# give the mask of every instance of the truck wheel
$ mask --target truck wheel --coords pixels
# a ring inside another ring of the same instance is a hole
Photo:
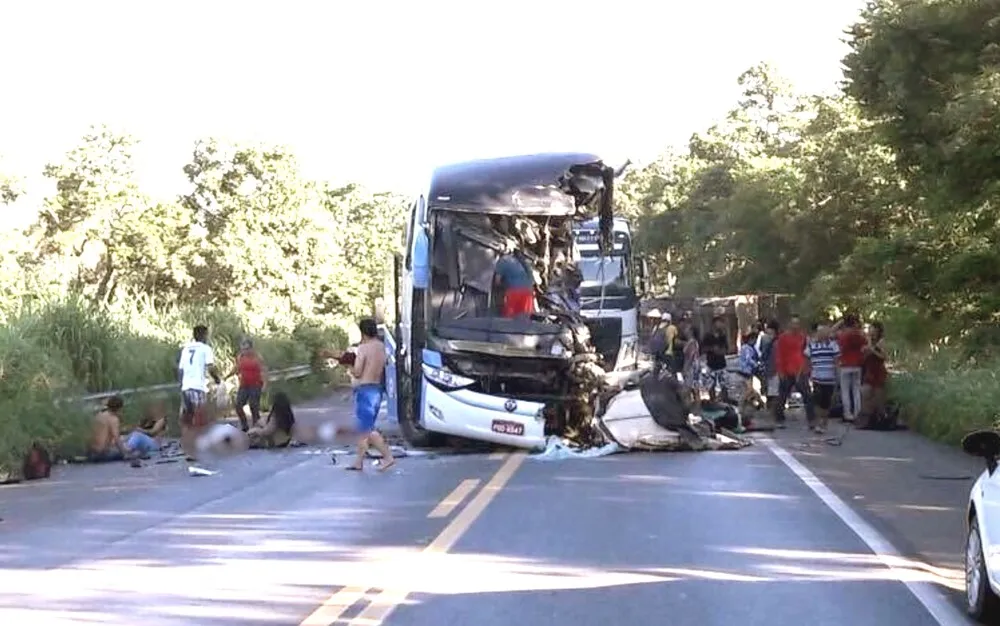
[[[990,624],[997,623],[997,619],[1000,615],[1000,601],[990,586],[978,524],[978,520],[973,516],[969,528],[966,544],[965,566],[967,611],[969,615],[981,623]]]
[[[399,405],[398,410],[400,429],[405,440],[412,446],[416,448],[435,448],[445,446],[445,436],[428,431],[419,425],[418,415],[420,399],[415,391],[412,378],[404,373],[399,373],[397,380],[398,397]]]

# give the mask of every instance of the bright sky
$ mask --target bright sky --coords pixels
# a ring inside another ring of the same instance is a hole
[[[56,160],[94,123],[105,123],[136,135],[142,142],[138,154],[142,184],[153,194],[173,195],[184,190],[183,166],[196,138],[210,136],[279,142],[293,147],[309,176],[338,181],[357,180],[374,186],[413,190],[432,165],[468,158],[568,149],[603,153],[614,159],[647,160],[704,127],[735,104],[735,78],[754,62],[770,60],[801,89],[829,90],[840,77],[841,32],[856,16],[862,0],[684,0],[618,0],[614,1],[510,0],[500,3],[441,0],[335,1],[172,0],[165,2],[94,0],[0,0],[0,43],[4,92],[0,105],[0,149],[8,171],[37,176],[46,161]]]

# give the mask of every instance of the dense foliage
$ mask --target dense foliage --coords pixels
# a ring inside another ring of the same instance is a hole
[[[190,181],[190,191],[173,202],[153,202],[137,184],[132,162],[133,138],[95,127],[71,152],[45,168],[44,175],[52,184],[51,194],[41,199],[24,198],[21,180],[0,176],[0,210],[36,211],[38,217],[25,229],[0,229],[0,416],[0,466],[24,451],[32,439],[71,449],[82,443],[81,430],[87,422],[71,404],[57,409],[52,401],[82,392],[136,387],[173,380],[178,346],[189,338],[194,323],[208,323],[223,366],[228,365],[242,336],[253,336],[272,369],[311,362],[319,348],[344,345],[358,315],[371,314],[374,297],[382,295],[385,273],[401,234],[406,204],[390,194],[373,194],[353,185],[339,188],[302,178],[293,155],[282,147],[226,144],[212,139],[196,143],[190,163],[180,165]]]
[[[936,372],[970,366],[970,357],[982,364],[1000,345],[1000,24],[1000,0],[937,2],[910,0],[873,0],[847,34],[850,47],[841,94],[825,95],[796,94],[768,65],[753,66],[738,79],[744,95],[724,120],[691,138],[687,152],[669,154],[627,175],[621,195],[625,210],[640,220],[640,246],[647,252],[658,288],[684,294],[710,295],[784,291],[801,297],[803,313],[817,318],[849,306],[885,320],[897,348],[908,357],[916,350],[956,350]],[[922,377],[912,406],[953,417],[957,402],[967,404],[970,413],[952,423],[988,423],[1000,397],[987,385],[953,394]],[[912,376],[897,384],[897,397],[906,395]],[[949,377],[969,381],[991,379],[985,374]],[[953,428],[944,437],[954,439],[959,429]]]

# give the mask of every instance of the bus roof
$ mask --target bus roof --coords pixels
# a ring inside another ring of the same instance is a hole
[[[584,153],[544,153],[470,161],[442,166],[434,170],[429,191],[428,206],[432,208],[481,213],[555,215],[573,215],[579,209],[572,193],[587,194],[603,189],[607,167],[598,155]]]

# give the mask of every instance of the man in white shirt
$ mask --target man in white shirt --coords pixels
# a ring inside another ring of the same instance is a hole
[[[215,364],[213,350],[208,344],[209,333],[207,326],[199,325],[193,329],[193,340],[183,347],[178,364],[178,376],[181,382],[182,407],[181,416],[182,440],[186,431],[192,427],[204,425],[196,422],[196,417],[200,417],[201,409],[206,404],[208,387],[207,374],[211,375],[216,384],[221,384],[221,378]]]

